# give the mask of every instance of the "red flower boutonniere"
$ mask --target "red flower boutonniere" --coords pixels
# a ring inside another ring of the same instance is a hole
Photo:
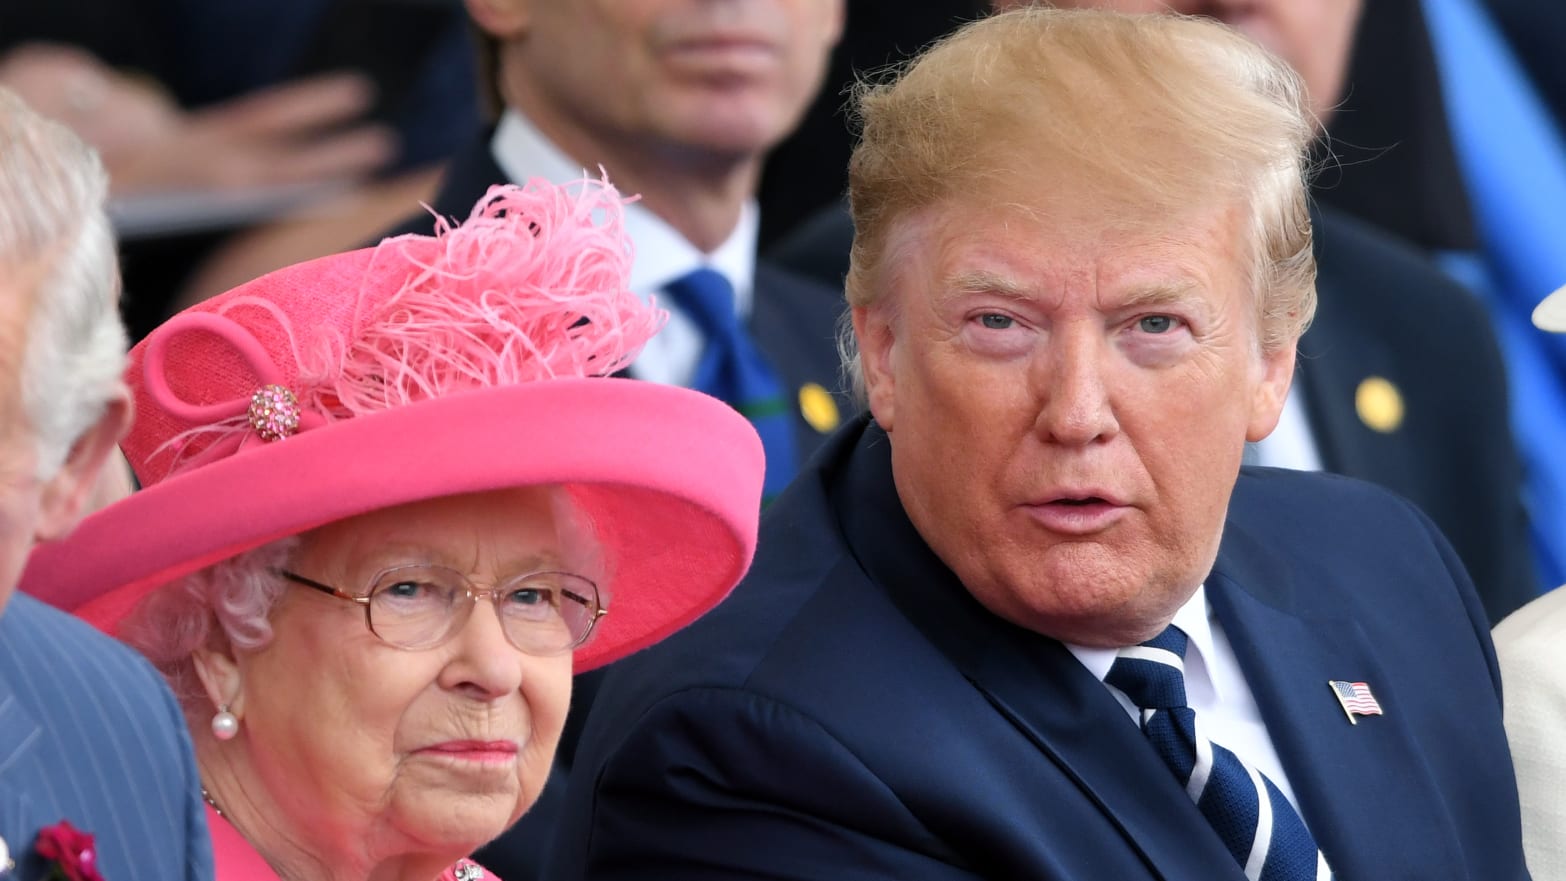
[[[104,881],[97,868],[97,853],[93,838],[90,834],[77,829],[67,820],[40,830],[34,848],[38,855],[51,862],[50,871],[46,878],[52,881]]]

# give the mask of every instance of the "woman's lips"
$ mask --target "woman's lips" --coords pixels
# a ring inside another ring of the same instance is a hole
[[[491,741],[461,740],[445,742],[422,748],[418,752],[431,755],[488,764],[500,764],[514,761],[518,752],[517,744],[512,741]]]

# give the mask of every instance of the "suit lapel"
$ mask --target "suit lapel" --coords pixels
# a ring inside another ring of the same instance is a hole
[[[1451,823],[1439,807],[1443,799],[1422,764],[1411,759],[1422,752],[1405,714],[1399,713],[1398,683],[1379,663],[1372,644],[1357,620],[1319,610],[1303,611],[1289,564],[1246,535],[1238,534],[1232,521],[1216,566],[1207,583],[1209,599],[1235,652],[1310,829],[1339,878],[1391,877],[1389,867],[1396,867],[1396,877],[1437,878],[1462,861],[1452,836],[1434,834]],[[1328,684],[1331,679],[1367,682],[1386,714],[1359,718],[1352,724]],[[1366,830],[1376,830],[1375,847],[1365,847]]]
[[[851,547],[868,575],[886,590],[900,610],[943,653],[1007,720],[1094,803],[1141,857],[1152,877],[1174,881],[1243,879],[1243,873],[1131,719],[1106,688],[1059,643],[1003,621],[978,603],[921,539],[903,511],[890,477],[889,444],[884,432],[872,425],[866,429],[835,500]],[[1018,769],[1018,800],[1036,805],[1048,793],[1027,791],[1025,769]],[[1038,807],[1041,817],[1061,808],[1052,804]],[[1234,867],[1219,874],[1215,867]]]
[[[852,399],[842,391],[841,360],[837,349],[836,322],[844,307],[840,294],[759,261],[755,273],[755,288],[749,325],[750,335],[784,383],[785,404],[790,409],[798,458],[801,464],[823,443],[827,434],[838,426],[829,419],[813,425],[806,415],[802,389],[811,384],[830,394],[834,409],[840,419],[858,409]]]
[[[989,651],[966,673],[997,709],[1026,735],[1051,762],[1061,769],[1121,832],[1155,877],[1178,881],[1197,877],[1217,881],[1243,878],[1243,872],[1119,703],[1060,643],[1007,626],[1007,632],[991,638]]]

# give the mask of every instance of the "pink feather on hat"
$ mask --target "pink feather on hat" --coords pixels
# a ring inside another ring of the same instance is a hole
[[[296,428],[303,429],[462,391],[565,377],[607,376],[625,368],[666,321],[666,313],[642,301],[627,287],[633,251],[623,231],[623,200],[610,184],[589,179],[565,188],[539,181],[491,187],[466,221],[456,226],[437,218],[435,237],[410,235],[385,240],[370,252],[361,283],[352,295],[314,285],[293,297],[247,295],[240,289],[178,316],[161,331],[164,343],[146,354],[153,420],[163,411],[188,423],[131,461],[144,485],[235,452],[251,443],[276,439],[253,429],[251,401],[256,390],[278,385],[297,407]],[[232,337],[240,327],[259,343],[271,364],[251,366],[221,418],[189,425],[188,403],[214,401],[231,372],[203,369],[232,359],[205,347],[226,342],[242,353],[251,341]],[[238,328],[189,317],[204,312],[234,320]],[[227,340],[180,339],[182,321],[200,338],[214,334]],[[127,442],[127,451],[144,449],[141,430]],[[287,380],[267,380],[263,374],[274,370]]]

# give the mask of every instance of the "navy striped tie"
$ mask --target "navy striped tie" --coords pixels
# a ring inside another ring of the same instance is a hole
[[[763,493],[764,503],[779,493],[793,477],[797,465],[789,410],[784,396],[783,385],[764,356],[741,325],[735,310],[733,287],[725,276],[704,266],[670,283],[666,288],[672,301],[699,327],[707,342],[688,386],[728,402],[754,425],[762,441],[766,459]]]
[[[1251,881],[1329,881],[1333,875],[1299,815],[1274,783],[1225,748],[1208,740],[1186,698],[1183,663],[1189,637],[1172,625],[1156,637],[1140,645],[1121,650],[1104,681],[1125,693],[1141,710],[1141,728]]]

